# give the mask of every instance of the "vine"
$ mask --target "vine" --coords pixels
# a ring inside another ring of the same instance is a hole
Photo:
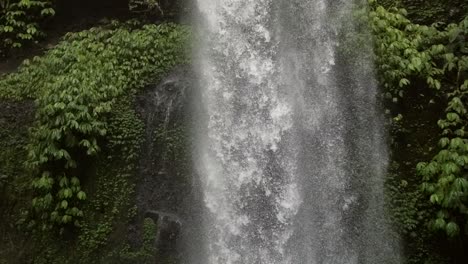
[[[35,126],[31,129],[27,166],[35,178],[32,183],[36,196],[33,201],[34,224],[40,224],[40,229],[47,229],[55,225],[62,226],[71,225],[80,226],[80,221],[86,214],[81,208],[88,195],[81,189],[81,183],[86,177],[86,172],[81,169],[86,163],[87,157],[96,156],[101,148],[100,143],[108,132],[108,119],[117,98],[127,92],[144,87],[148,82],[185,60],[183,49],[188,33],[186,28],[172,24],[154,25],[145,25],[140,29],[133,29],[129,26],[121,26],[116,24],[110,28],[97,28],[74,34],[68,34],[58,46],[41,58],[36,57],[32,62],[26,61],[18,73],[13,74],[0,81],[0,94],[12,98],[32,97],[36,99],[37,110]]]
[[[55,15],[55,10],[53,9],[51,0],[0,0],[0,56],[3,56],[7,54],[11,48],[20,48],[25,43],[33,41],[45,34],[40,29],[40,22],[46,18]]]
[[[439,143],[440,151],[428,162],[422,162],[417,165],[417,171],[422,177],[422,190],[430,197],[430,201],[438,211],[429,225],[436,230],[443,230],[451,237],[458,235],[461,227],[467,226],[468,214],[468,179],[466,171],[468,167],[468,141],[465,129],[468,121],[466,108],[468,84],[468,47],[467,43],[468,29],[468,17],[458,24],[450,24],[444,27],[441,23],[429,26],[414,24],[406,18],[407,12],[403,9],[391,8],[387,10],[374,1],[370,1],[372,9],[369,13],[369,20],[375,36],[375,48],[380,80],[391,97],[393,102],[403,99],[413,83],[425,83],[427,87],[431,88],[440,99],[447,104],[443,118],[439,120],[438,124],[442,131]],[[428,105],[434,101],[433,97],[428,99]]]

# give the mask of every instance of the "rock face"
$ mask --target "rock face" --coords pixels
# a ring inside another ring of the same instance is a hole
[[[137,110],[145,124],[145,135],[136,183],[136,204],[138,208],[137,218],[131,227],[130,241],[138,244],[141,237],[141,228],[144,218],[151,218],[158,225],[158,230],[155,236],[158,259],[179,259],[180,252],[178,248],[182,230],[191,214],[187,208],[196,208],[196,195],[193,187],[195,183],[194,178],[191,174],[190,149],[189,127],[190,121],[190,104],[189,99],[193,92],[194,75],[187,65],[176,69],[157,84],[148,86],[136,99]]]
[[[23,163],[27,155],[27,151],[24,147],[28,142],[28,129],[33,122],[35,109],[33,101],[26,101],[20,102],[8,100],[0,99],[0,214],[3,218],[0,222],[0,263],[21,263],[15,261],[22,258],[27,252],[21,245],[16,246],[12,241],[17,241],[17,233],[12,223],[16,223],[20,217],[18,214],[18,207],[21,202],[19,197],[29,202],[28,197],[29,193],[23,191],[18,186],[27,182],[27,174],[25,173]],[[9,259],[13,261],[2,262]]]
[[[160,255],[166,255],[166,257],[177,255],[177,239],[179,238],[182,225],[182,220],[176,215],[168,213],[158,211],[154,210],[150,210],[145,213],[145,218],[151,218],[157,225],[157,231],[155,235],[155,245]]]
[[[0,187],[15,180],[14,178],[18,177],[23,173],[16,166],[22,166],[21,162],[22,160],[18,160],[18,154],[23,158],[25,158],[21,155],[25,155],[23,147],[27,143],[28,135],[28,129],[33,122],[35,109],[33,102],[28,100],[20,102],[0,99],[0,171]],[[0,190],[0,197],[4,194],[6,194]],[[7,201],[2,199],[2,203]],[[2,210],[3,206],[0,206],[0,210]]]

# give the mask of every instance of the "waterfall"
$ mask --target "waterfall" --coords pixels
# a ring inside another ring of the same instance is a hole
[[[206,213],[203,221],[204,245],[204,259],[186,261],[190,263],[229,264],[355,264],[400,263],[397,240],[385,218],[383,183],[387,160],[384,131],[381,113],[377,103],[377,87],[373,71],[369,38],[364,27],[358,25],[351,13],[357,1],[346,0],[197,0],[199,18],[197,22],[199,42],[195,51],[195,69],[198,75],[201,111],[197,115],[197,141],[194,162],[201,181]]]

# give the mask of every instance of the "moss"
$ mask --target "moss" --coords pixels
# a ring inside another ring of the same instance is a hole
[[[109,120],[109,133],[106,138],[107,144],[97,164],[97,178],[88,182],[85,187],[92,194],[87,210],[90,214],[83,226],[79,238],[78,247],[80,254],[83,254],[83,263],[100,263],[104,254],[103,249],[112,250],[121,243],[126,231],[126,226],[132,214],[127,214],[132,208],[132,196],[134,189],[134,180],[144,126],[133,108],[132,95],[128,95],[119,100]],[[95,190],[91,189],[96,186]]]
[[[189,167],[189,161],[183,158],[187,158],[187,145],[189,141],[186,132],[189,130],[183,126],[177,126],[172,128],[168,128],[161,124],[154,132],[153,139],[154,148],[158,150],[157,159],[167,164],[165,167],[171,167],[170,164],[177,164],[177,174],[186,174]]]

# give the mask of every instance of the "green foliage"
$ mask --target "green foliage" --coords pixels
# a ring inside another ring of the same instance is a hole
[[[137,13],[142,13],[149,14],[160,13],[164,16],[164,13],[161,7],[160,1],[158,0],[130,0],[129,3],[129,7],[130,11]]]
[[[404,168],[400,167],[398,163],[394,161],[390,167],[386,186],[387,196],[389,199],[387,206],[389,209],[391,220],[399,234],[405,239],[411,241],[404,246],[405,250],[405,259],[404,263],[412,264],[427,263],[445,263],[448,261],[436,261],[441,257],[430,248],[430,241],[434,239],[434,235],[427,231],[426,224],[431,215],[430,203],[426,200],[426,196],[422,192],[417,184],[411,184],[407,181],[403,179],[405,175]]]
[[[17,73],[8,76],[0,82],[0,95],[12,98],[32,97],[36,99],[37,109],[35,126],[31,130],[31,141],[28,147],[28,154],[27,166],[36,178],[31,184],[37,196],[33,201],[34,214],[41,224],[42,229],[50,228],[53,224],[80,226],[79,220],[87,213],[80,209],[87,194],[81,189],[80,181],[86,178],[85,172],[79,168],[86,164],[86,157],[96,156],[100,149],[100,143],[109,131],[109,116],[118,97],[129,92],[138,90],[174,66],[185,61],[184,44],[188,36],[188,29],[172,24],[145,25],[140,29],[132,29],[128,26],[108,28],[95,28],[80,33],[68,34],[60,44],[41,58],[35,57],[32,62],[26,61]]]
[[[12,48],[19,48],[25,43],[33,41],[44,34],[40,29],[40,22],[46,18],[55,15],[51,0],[0,0],[0,56],[5,54]]]
[[[447,88],[445,92],[448,98],[448,102],[445,111],[445,118],[439,119],[438,124],[442,131],[442,137],[439,142],[440,150],[429,163],[418,163],[418,171],[423,177],[424,182],[422,186],[425,191],[430,194],[430,201],[440,208],[433,225],[436,229],[445,230],[448,235],[452,237],[459,234],[460,229],[468,230],[468,209],[468,178],[467,174],[468,164],[468,140],[465,128],[468,123],[466,105],[468,101],[468,45],[465,41],[468,31],[468,16],[459,26],[449,25],[443,36],[448,40],[447,48],[448,52],[443,54],[441,70],[445,73],[444,77],[456,81],[446,83]],[[445,81],[441,78],[440,82]]]
[[[462,17],[468,13],[468,2],[464,0],[451,0],[451,2],[435,0],[378,0],[378,2],[387,8],[395,7],[404,8],[408,11],[408,16],[413,22],[423,24],[430,24],[437,21],[448,23],[453,22],[459,22]]]
[[[34,263],[46,263],[50,264],[67,263],[79,264],[120,263],[123,259],[127,259],[128,255],[120,252],[136,253],[127,244],[124,239],[128,227],[128,223],[135,215],[136,207],[132,206],[133,198],[135,173],[144,131],[144,125],[133,108],[133,93],[129,93],[117,98],[108,120],[108,132],[102,145],[102,149],[99,156],[95,157],[96,162],[92,167],[94,178],[90,178],[83,187],[89,195],[88,202],[83,205],[83,210],[87,214],[82,220],[79,228],[72,239],[67,238],[62,235],[58,237],[52,233],[34,233]],[[147,253],[143,254],[148,257]]]
[[[29,184],[33,187],[35,198],[32,213],[10,220],[10,224],[19,219],[20,228],[25,232],[30,227],[49,230],[55,225],[62,232],[37,232],[36,228],[31,231],[33,250],[22,255],[23,260],[32,255],[32,263],[117,263],[134,260],[154,259],[154,247],[149,248],[149,242],[141,249],[135,250],[128,247],[122,239],[127,231],[127,222],[135,215],[136,209],[132,204],[134,185],[133,181],[143,137],[144,126],[134,109],[134,96],[142,87],[155,82],[174,66],[186,62],[184,44],[189,36],[187,28],[171,24],[138,26],[136,22],[123,25],[115,23],[109,26],[67,35],[59,45],[44,56],[25,62],[18,72],[0,79],[0,99],[7,99],[13,102],[34,99],[37,107],[36,121],[29,134],[29,145],[22,151],[28,151],[31,155],[24,155],[29,172],[24,179],[31,179],[29,175],[36,176]],[[115,249],[119,249],[119,255],[109,254]],[[73,224],[79,227],[74,229],[64,228]],[[173,152],[164,151],[164,157]],[[23,134],[28,135],[27,130],[23,129]],[[82,144],[86,139],[90,144]],[[28,194],[24,199],[30,199]]]
[[[152,21],[163,18],[173,17],[178,14],[185,11],[185,5],[184,1],[176,0],[129,0],[129,10],[133,13],[138,14],[142,18]]]
[[[138,117],[133,107],[132,94],[127,94],[117,100],[112,113],[108,121],[109,132],[106,136],[106,142],[103,154],[98,159],[98,171],[97,173],[100,177],[90,186],[98,186],[95,190],[89,191],[94,194],[84,209],[89,212],[92,216],[84,220],[78,240],[78,247],[82,260],[80,263],[100,263],[99,260],[104,258],[101,249],[108,245],[109,236],[114,230],[116,226],[125,225],[132,215],[125,214],[131,206],[131,197],[134,187],[131,179],[135,172],[138,155],[142,142],[144,127],[143,123]]]
[[[369,20],[375,36],[375,42],[380,81],[394,98],[394,102],[403,97],[412,82],[425,83],[439,98],[447,98],[447,106],[445,110],[445,117],[439,120],[438,124],[442,131],[442,137],[439,142],[440,150],[431,161],[418,164],[417,170],[423,177],[422,189],[430,196],[430,202],[439,208],[431,225],[434,229],[443,230],[450,236],[455,236],[468,224],[468,179],[466,172],[468,168],[468,141],[465,130],[468,121],[466,108],[468,84],[468,46],[466,40],[468,33],[468,17],[459,24],[451,24],[445,27],[439,24],[424,26],[412,23],[407,19],[405,10],[393,8],[389,11],[381,6],[375,5],[375,1],[370,1],[373,8],[369,14]],[[428,104],[435,98],[428,98]]]
[[[425,78],[430,86],[436,89],[441,89],[440,78],[444,73],[436,63],[437,59],[447,53],[442,33],[434,27],[422,26],[412,23],[404,16],[408,13],[403,9],[392,8],[390,12],[385,9],[381,6],[376,6],[369,14],[369,18],[375,37],[375,48],[380,80],[384,85],[387,91],[391,92],[394,97],[403,97],[405,92],[404,88],[409,86],[411,82],[411,78]]]

